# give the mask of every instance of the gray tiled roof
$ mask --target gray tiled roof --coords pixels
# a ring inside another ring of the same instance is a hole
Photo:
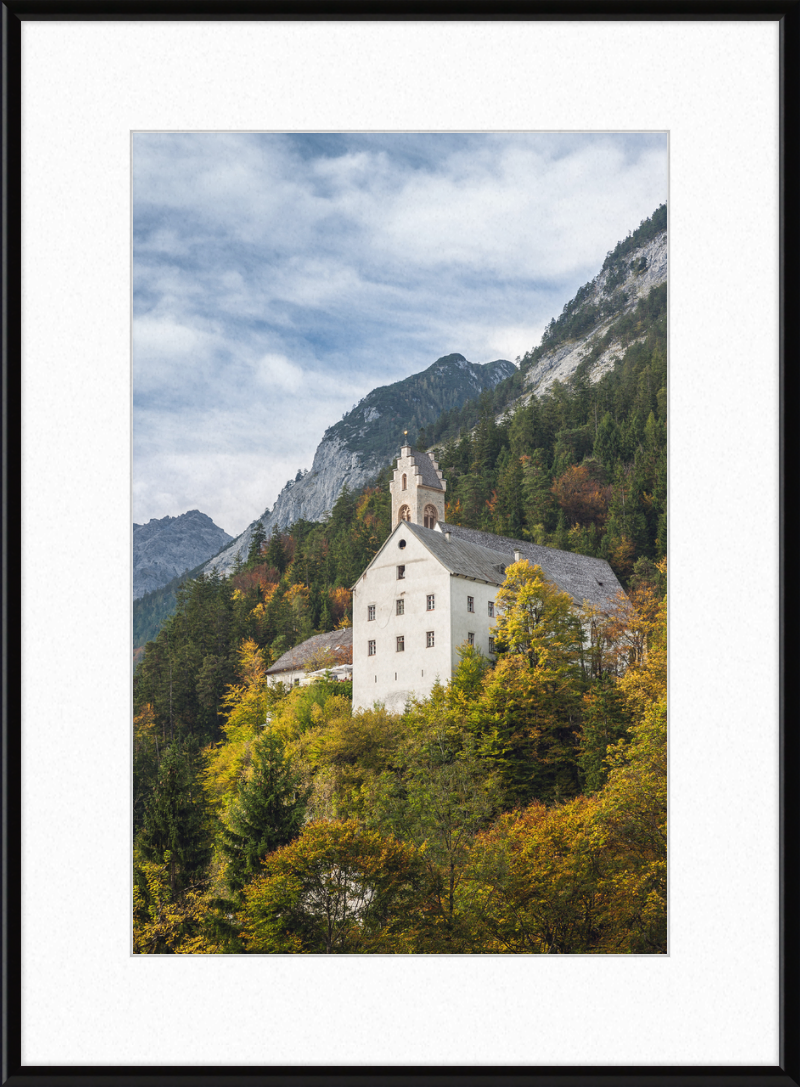
[[[405,526],[417,536],[438,560],[453,574],[499,585],[503,583],[506,574],[499,568],[513,561],[513,553],[510,559],[497,551],[474,543],[453,538],[449,542],[444,535],[435,530],[425,528],[409,521]]]
[[[433,489],[444,490],[443,483],[434,467],[430,457],[427,453],[412,449],[411,454],[415,463],[419,468],[419,473],[422,484],[425,486]]]
[[[286,671],[302,669],[311,656],[321,650],[327,649],[331,651],[338,664],[352,663],[352,645],[353,639],[352,626],[344,629],[320,634],[314,636],[283,654],[267,671],[268,675]]]
[[[514,563],[514,550],[520,551],[521,558],[541,567],[545,575],[563,591],[568,592],[577,604],[588,603],[602,606],[612,604],[622,588],[608,563],[604,560],[547,547],[441,522],[436,529],[425,529],[413,524],[406,525],[452,573],[500,585],[505,578],[499,567]],[[450,533],[450,542],[445,535],[446,531]]]

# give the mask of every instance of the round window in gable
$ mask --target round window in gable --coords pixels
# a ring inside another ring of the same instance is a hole
[[[406,541],[405,539],[401,539],[400,541],[399,539],[398,545],[401,549],[406,547]]]

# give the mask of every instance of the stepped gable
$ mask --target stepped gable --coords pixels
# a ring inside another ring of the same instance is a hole
[[[617,594],[624,591],[612,569],[605,560],[542,546],[477,530],[440,522],[434,530],[421,530],[415,525],[417,533],[425,532],[424,542],[428,543],[428,535],[451,534],[451,547],[456,544],[466,545],[494,554],[499,562],[508,565],[514,562],[514,552],[519,551],[521,558],[541,567],[546,577],[571,595],[576,604],[581,605],[585,602],[592,605],[607,607],[616,603]],[[475,559],[482,564],[487,560],[474,551]],[[498,583],[505,579],[501,575]]]
[[[434,462],[429,454],[412,448],[410,454],[415,464],[419,469],[419,475],[423,486],[444,491],[441,474],[437,469]]]
[[[352,627],[342,629],[313,636],[285,653],[267,670],[267,675],[302,669],[310,658],[321,650],[329,650],[336,664],[352,664],[352,652],[353,636]]]

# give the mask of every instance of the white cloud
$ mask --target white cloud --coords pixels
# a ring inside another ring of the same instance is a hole
[[[266,354],[258,361],[255,368],[256,376],[259,383],[273,391],[296,393],[301,392],[304,386],[304,374],[301,368],[283,356],[272,354]]]
[[[134,322],[134,347],[137,357],[144,358],[157,356],[165,361],[180,360],[201,350],[204,345],[204,337],[195,329],[168,318],[142,317]]]
[[[538,343],[543,328],[581,284],[596,273],[606,252],[666,197],[666,138],[535,134],[362,136],[316,137],[246,134],[141,134],[134,137],[134,365],[137,507],[145,518],[196,506],[213,516],[209,502],[227,510],[228,522],[242,527],[272,502],[288,475],[309,464],[323,431],[372,388],[425,369],[440,355],[458,350],[475,362],[520,355]],[[276,478],[251,474],[261,460],[280,466]]]

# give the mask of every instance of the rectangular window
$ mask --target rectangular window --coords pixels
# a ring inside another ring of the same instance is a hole
[[[427,610],[430,611],[435,609],[435,598],[434,594],[428,594],[426,599],[427,603]]]
[[[398,565],[397,568],[397,579],[405,579],[405,565]]]
[[[467,641],[470,646],[474,646],[475,642],[475,637],[474,632],[467,633]]]
[[[429,630],[426,634],[426,647],[431,648],[429,647],[434,647],[434,632]]]
[[[396,604],[396,615],[404,615],[404,599],[397,599]]]
[[[494,602],[489,600],[488,605],[488,614],[490,618],[494,617]]]
[[[293,683],[294,686],[299,686],[300,684],[300,679],[298,678],[294,678]]]
[[[493,654],[495,653],[495,640],[492,636],[489,639],[489,652]]]
[[[376,605],[368,605],[368,621],[374,621],[376,617]]]
[[[467,608],[468,612],[473,613],[474,611],[474,597],[468,595],[467,600]]]
[[[376,640],[368,640],[368,655],[372,656],[376,654]]]
[[[396,640],[396,652],[404,652],[404,636],[398,636]]]

